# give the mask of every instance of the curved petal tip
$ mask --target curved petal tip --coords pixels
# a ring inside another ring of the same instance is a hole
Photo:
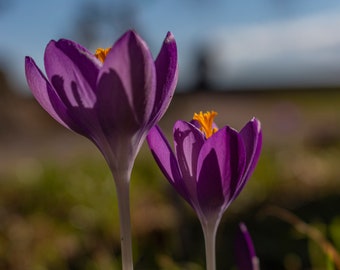
[[[165,43],[176,42],[175,39],[174,34],[173,36],[172,32],[168,31],[166,37],[164,41]]]
[[[255,117],[254,117],[249,121],[255,124],[253,125],[257,126],[256,127],[258,134],[261,130],[261,122]]]

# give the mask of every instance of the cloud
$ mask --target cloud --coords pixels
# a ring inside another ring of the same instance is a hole
[[[320,82],[340,83],[339,75],[340,73],[340,15],[335,13],[333,14],[325,14],[310,16],[293,20],[282,21],[234,28],[218,29],[214,35],[214,50],[219,72],[216,76],[221,76],[232,82],[247,77],[247,82],[269,80],[274,77],[277,82],[278,79],[284,82],[290,80],[297,84],[299,75],[306,83],[306,77],[313,73],[319,78]],[[317,82],[316,77],[311,82]]]

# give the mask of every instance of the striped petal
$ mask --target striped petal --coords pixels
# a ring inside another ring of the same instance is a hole
[[[67,107],[78,107],[93,108],[94,104],[96,101],[96,95],[95,91],[97,78],[100,66],[99,61],[89,52],[78,44],[72,41],[64,39],[57,41],[52,41],[47,45],[44,58],[47,77],[57,92],[59,96]]]
[[[32,58],[26,56],[25,61],[25,72],[28,85],[30,88],[34,97],[43,108],[45,110],[58,122],[62,125],[69,129],[74,130],[80,130],[80,128],[76,125],[68,114],[67,109],[56,93],[54,89],[38,67]]]

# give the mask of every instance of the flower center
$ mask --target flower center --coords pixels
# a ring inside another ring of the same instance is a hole
[[[212,136],[218,129],[217,127],[213,127],[214,119],[214,118],[217,114],[218,113],[214,111],[203,113],[202,110],[199,114],[195,113],[193,117],[193,120],[196,120],[200,125],[200,130],[205,134],[206,138],[208,138]]]
[[[95,55],[95,57],[103,63],[105,60],[108,53],[110,52],[111,48],[105,48],[107,49],[99,48],[97,49],[96,50],[96,51],[94,55]]]

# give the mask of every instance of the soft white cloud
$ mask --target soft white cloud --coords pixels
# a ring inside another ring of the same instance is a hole
[[[275,77],[275,82],[279,79],[286,80],[290,79],[296,83],[298,80],[298,75],[305,82],[305,77],[312,73],[320,77],[320,82],[327,80],[331,83],[340,82],[340,77],[334,70],[340,71],[340,18],[339,14],[321,14],[297,19],[235,28],[231,29],[221,29],[217,30],[213,37],[215,57],[219,71],[216,75],[220,81],[224,78],[232,82],[246,77],[248,83],[254,80],[261,81]],[[330,74],[334,74],[335,78],[331,77]],[[315,82],[317,78],[313,78]]]

